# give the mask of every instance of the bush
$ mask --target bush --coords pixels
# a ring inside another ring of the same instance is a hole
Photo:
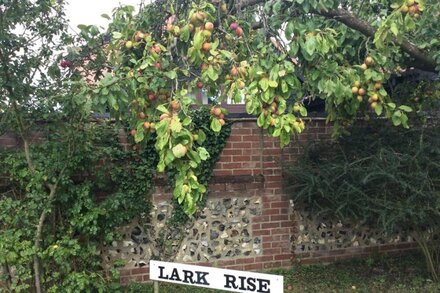
[[[343,137],[332,143],[314,143],[306,148],[306,154],[293,166],[287,170],[293,181],[290,191],[297,205],[308,208],[313,212],[325,217],[336,217],[340,219],[360,221],[373,228],[378,228],[389,234],[404,230],[409,232],[418,243],[425,254],[429,270],[436,281],[440,276],[440,242],[438,237],[440,230],[440,130],[439,126],[425,127],[416,127],[404,131],[386,126],[380,121],[374,121],[365,127],[353,128],[350,135]]]

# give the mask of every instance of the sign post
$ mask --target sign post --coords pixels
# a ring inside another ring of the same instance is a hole
[[[169,282],[184,285],[189,285],[233,292],[246,292],[269,293],[283,293],[283,276],[243,271],[216,268],[174,263],[150,260],[150,279],[156,281]]]

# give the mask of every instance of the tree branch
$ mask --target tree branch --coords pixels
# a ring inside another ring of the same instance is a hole
[[[351,28],[360,32],[366,36],[370,37],[374,37],[377,30],[369,23],[363,20],[358,19],[354,15],[347,11],[343,9],[338,9],[336,10],[319,11],[315,13],[323,16],[327,18],[333,19],[346,25]],[[421,63],[416,67],[421,69],[435,72],[436,62],[425,52],[420,49],[412,43],[406,40],[404,40],[399,44],[395,38],[394,43],[401,47],[404,52],[408,54],[418,62]]]
[[[357,31],[368,37],[374,37],[377,29],[368,22],[357,18],[357,17],[348,11],[341,8],[340,9],[330,10],[325,10],[313,11],[312,13],[323,16],[329,19],[333,19],[344,24],[348,27]],[[428,53],[420,49],[415,45],[407,40],[403,40],[400,44],[395,38],[393,42],[401,48],[406,53],[416,60],[417,66],[414,67],[427,71],[436,72],[436,62],[430,57]],[[263,4],[266,0],[241,0],[240,5],[241,9],[258,4]],[[262,26],[254,23],[253,28],[258,28]]]

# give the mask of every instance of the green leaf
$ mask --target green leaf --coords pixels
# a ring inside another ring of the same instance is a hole
[[[277,81],[271,80],[269,80],[269,86],[274,88],[278,87],[278,85]]]
[[[169,114],[169,110],[163,105],[158,105],[156,109],[161,112],[164,113]]]
[[[213,66],[210,65],[207,70],[207,72],[206,72],[208,76],[212,81],[216,81],[218,78],[219,77],[217,72],[216,71],[213,67]]]
[[[201,160],[203,161],[207,160],[210,156],[206,149],[203,147],[198,147],[198,149],[197,150]]]
[[[379,116],[382,114],[383,108],[382,104],[377,104],[376,108],[374,109],[376,114]]]
[[[122,38],[123,37],[122,33],[118,32],[113,32],[112,35],[113,39],[117,40]]]
[[[400,107],[399,105],[399,109],[406,112],[411,112],[413,111],[411,107],[405,105],[401,105]]]
[[[169,71],[164,74],[170,79],[172,79],[172,80],[176,78],[177,74],[175,70],[171,70],[173,71]]]
[[[311,56],[315,52],[316,48],[316,38],[314,37],[308,37],[305,44],[305,51]]]
[[[263,127],[264,123],[265,125],[266,116],[265,118],[264,113],[261,113],[258,118],[257,121],[258,128],[259,127]]]
[[[392,22],[394,23],[391,23],[390,29],[392,33],[396,36],[397,36],[399,32],[397,27],[396,23]]]
[[[171,119],[170,128],[173,131],[171,132],[175,132],[177,133],[181,132],[182,128],[182,126],[181,122],[177,119]]]
[[[217,133],[219,133],[221,130],[221,126],[220,122],[217,118],[213,118],[211,122],[211,125],[210,126],[213,131]]]
[[[267,91],[267,90],[269,87],[269,80],[266,78],[264,78],[260,80],[259,83],[260,87],[263,91]]]
[[[197,31],[194,37],[194,48],[197,50],[201,50],[204,40],[203,34],[202,31]]]

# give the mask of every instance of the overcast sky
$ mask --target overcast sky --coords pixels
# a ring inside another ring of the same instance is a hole
[[[76,28],[79,24],[94,25],[102,26],[106,28],[108,24],[108,20],[101,17],[102,14],[107,14],[111,16],[111,13],[113,9],[121,4],[126,5],[131,5],[136,7],[136,11],[142,0],[69,0],[68,3],[66,13],[67,17],[70,21],[71,28],[77,32],[80,31]],[[146,4],[149,1],[145,1]]]

